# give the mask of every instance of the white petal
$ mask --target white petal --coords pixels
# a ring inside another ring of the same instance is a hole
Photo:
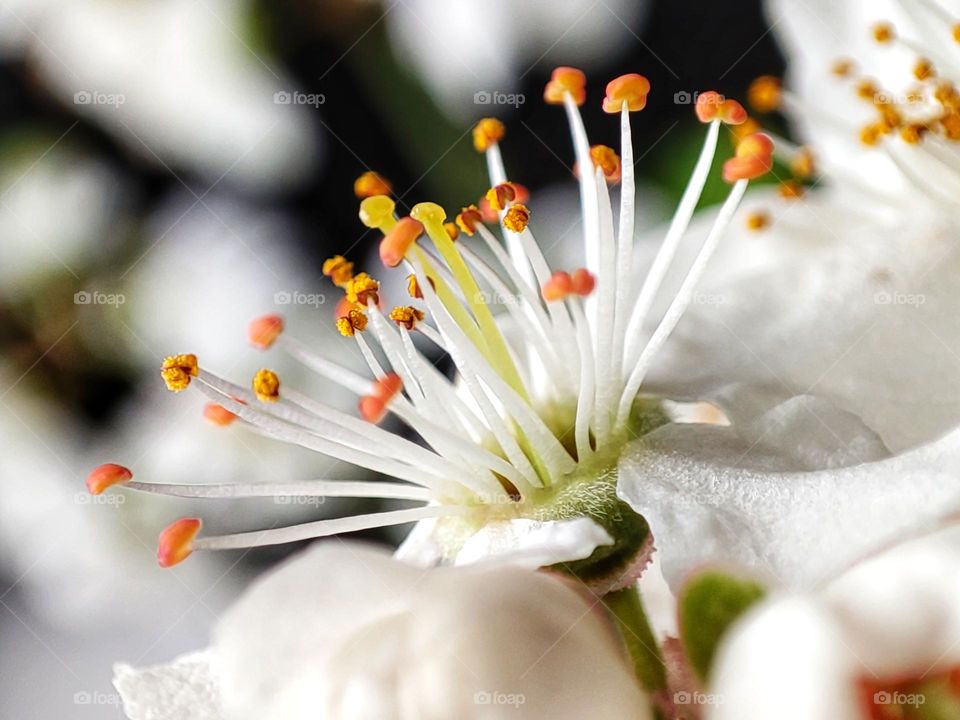
[[[614,540],[607,531],[591,519],[583,517],[571,520],[541,522],[527,519],[519,519],[489,523],[467,540],[456,557],[455,564],[460,565],[491,561],[513,564],[532,569],[589,557],[597,547],[614,544]]]
[[[791,587],[808,587],[841,570],[860,557],[960,510],[960,430],[928,446],[888,459],[836,470],[797,473],[791,460],[760,444],[753,446],[739,439],[731,428],[691,425],[668,425],[635,442],[621,462],[618,493],[650,523],[667,580],[675,586],[686,572],[705,561],[734,562],[770,575],[772,581]]]
[[[818,395],[859,416],[895,451],[931,440],[955,426],[960,418],[960,316],[954,310],[960,302],[956,278],[960,272],[960,249],[944,218],[918,211],[897,223],[887,224],[855,218],[833,224],[841,215],[834,210],[830,221],[817,220],[823,208],[799,202],[803,214],[786,234],[733,236],[704,282],[701,296],[717,301],[698,303],[688,310],[645,385],[646,391],[684,399],[715,399],[729,414],[756,405],[758,396],[768,402],[800,394]],[[759,242],[768,247],[763,252],[754,250]]]
[[[196,652],[179,657],[169,664],[137,669],[125,664],[119,664],[114,667],[114,685],[122,697],[126,714],[130,720],[223,720],[218,685],[211,667],[211,658],[209,652]]]
[[[851,657],[830,615],[814,601],[797,597],[761,606],[749,614],[738,624],[721,646],[714,672],[710,697],[715,699],[709,715],[710,720],[737,720],[767,718],[782,720],[809,720],[813,718],[829,718],[833,720],[857,720],[861,718],[853,683]]]

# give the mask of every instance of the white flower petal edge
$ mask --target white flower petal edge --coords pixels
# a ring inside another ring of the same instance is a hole
[[[467,565],[480,562],[498,562],[518,565],[532,570],[563,562],[586,559],[599,547],[613,544],[614,540],[606,530],[589,518],[584,517],[571,520],[543,522],[525,519],[518,519],[487,524],[465,542],[455,560],[456,565]]]
[[[907,689],[901,695],[909,696],[911,679],[930,682],[960,664],[960,606],[956,601],[960,588],[960,533],[956,526],[910,541],[857,565],[814,595],[772,598],[749,613],[737,624],[720,648],[711,688],[722,701],[710,715],[711,720],[775,717],[787,720],[826,717],[836,720],[860,720],[878,705],[895,700],[884,687]]]
[[[121,665],[116,681],[131,719],[140,720],[182,716],[162,714],[185,699],[196,700],[199,707],[183,710],[186,720],[292,720],[326,718],[488,718],[500,712],[516,718],[591,716],[646,720],[651,714],[621,644],[596,599],[555,574],[530,571],[516,567],[416,568],[364,545],[330,542],[317,544],[262,578],[225,614],[215,628],[211,650],[179,659],[169,666],[136,671]],[[215,687],[222,699],[222,715],[218,714]]]
[[[670,424],[637,441],[621,461],[618,494],[647,519],[661,555],[665,577],[675,588],[686,573],[702,563],[716,561],[745,565],[768,575],[773,583],[794,588],[809,587],[839,572],[864,555],[908,535],[927,528],[960,509],[960,430],[930,444],[897,456],[832,470],[804,471],[790,440],[803,435],[802,424],[817,425],[820,418],[793,414],[793,421],[751,439],[738,436],[732,427]],[[812,454],[822,455],[823,447]]]

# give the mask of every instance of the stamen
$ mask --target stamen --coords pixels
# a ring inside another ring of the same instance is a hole
[[[87,477],[86,482],[86,486],[89,492],[93,495],[99,495],[112,486],[129,482],[133,476],[132,472],[126,467],[112,463],[107,463],[99,466],[92,470]]]
[[[936,73],[935,67],[931,61],[925,58],[920,58],[914,66],[913,71],[915,77],[922,82],[935,77]]]
[[[749,230],[756,232],[764,229],[770,225],[771,221],[769,214],[763,211],[755,211],[748,214],[746,218],[746,225]]]
[[[488,190],[485,196],[488,203],[491,209],[497,212],[504,211],[512,202],[521,200],[517,197],[517,187],[514,183],[504,182],[496,185]]]
[[[432,493],[426,488],[398,483],[374,481],[312,480],[298,483],[201,484],[177,484],[130,482],[125,487],[135,491],[174,497],[204,499],[275,497],[334,497],[396,499],[428,502],[433,499]]]
[[[831,71],[836,77],[845,78],[852,76],[856,70],[856,66],[855,62],[847,58],[842,58],[835,61],[831,67]]]
[[[601,169],[607,184],[614,185],[620,182],[621,176],[621,162],[619,157],[613,149],[604,145],[595,145],[590,147],[590,154],[595,166]]]
[[[248,327],[248,339],[251,345],[261,350],[269,349],[284,330],[284,320],[282,316],[278,314],[272,314],[259,317],[252,321]]]
[[[379,249],[381,261],[388,267],[394,268],[402,262],[409,250],[424,231],[423,224],[411,217],[405,217],[398,221],[391,231],[384,236]]]
[[[573,288],[572,279],[568,272],[561,271],[557,271],[553,273],[548,282],[543,284],[541,291],[544,300],[548,302],[553,302],[564,299],[573,292]]]
[[[474,127],[472,132],[474,149],[478,152],[485,152],[492,146],[498,143],[505,135],[505,127],[502,122],[494,118],[482,118]]]
[[[448,237],[453,241],[457,240],[459,236],[459,230],[456,224],[451,222],[448,222],[443,225],[444,229],[447,233]]]
[[[808,148],[802,148],[791,158],[790,165],[791,172],[798,178],[804,180],[810,178],[816,173],[816,165],[813,152]]]
[[[503,223],[506,228],[512,232],[517,233],[523,232],[526,228],[530,219],[530,211],[525,205],[519,204],[513,204],[506,212],[503,219]]]
[[[237,415],[231,412],[218,403],[207,403],[204,408],[202,417],[212,424],[221,427],[225,427],[230,425],[237,419]]]
[[[628,112],[636,112],[644,109],[647,101],[647,96],[650,90],[650,83],[644,76],[634,73],[630,73],[618,77],[610,81],[606,87],[606,94],[601,108],[608,114],[620,113],[625,103]]]
[[[585,268],[577,268],[571,276],[571,289],[573,293],[582,297],[587,297],[592,293],[596,286],[596,277]]]
[[[880,44],[888,44],[896,37],[895,30],[892,24],[888,22],[879,22],[874,25],[871,31],[875,41]]]
[[[201,520],[196,518],[181,518],[170,525],[160,534],[157,552],[157,558],[161,567],[169,568],[185,560],[193,551],[193,540],[201,528]]]
[[[770,75],[759,77],[752,82],[748,89],[748,102],[757,112],[768,113],[779,109],[782,99],[782,88],[780,79]]]
[[[727,160],[723,167],[723,176],[725,181],[732,183],[737,181],[754,179],[763,175],[770,171],[774,165],[772,155],[774,146],[769,137],[760,132],[743,139],[737,146],[734,157]]]
[[[365,313],[357,308],[349,310],[347,314],[341,317],[336,320],[336,326],[341,335],[345,337],[352,337],[358,332],[364,331],[368,323],[368,319]]]
[[[699,120],[704,124],[718,119],[728,125],[741,125],[748,120],[748,114],[741,104],[735,100],[725,98],[715,91],[706,91],[698,95],[695,107],[695,111]]]
[[[262,402],[269,402],[273,403],[279,401],[279,397],[280,380],[276,373],[268,369],[260,369],[253,378],[252,387],[258,399]]]
[[[801,198],[805,193],[805,188],[801,183],[795,180],[785,180],[778,185],[778,192],[781,197],[788,200],[793,200]]]
[[[384,234],[389,233],[397,222],[394,216],[395,202],[385,195],[377,195],[363,200],[360,205],[359,216],[362,223],[367,227],[381,230]]]
[[[476,224],[483,222],[483,217],[476,205],[471,205],[462,209],[460,213],[456,216],[456,224],[461,231],[467,235],[472,237],[476,231]]]
[[[581,70],[570,67],[562,66],[554,69],[550,80],[547,84],[544,91],[544,99],[546,103],[558,105],[563,104],[565,95],[569,94],[577,106],[582,105],[586,98],[586,91],[585,87],[586,79],[584,74]]]
[[[379,282],[366,273],[360,272],[350,282],[346,294],[348,301],[364,306],[368,305],[371,301],[374,305],[379,305],[379,290],[380,286]]]
[[[174,392],[180,392],[186,389],[189,385],[192,377],[196,377],[198,373],[198,362],[195,354],[180,354],[165,358],[162,364],[161,375],[168,389]]]
[[[389,195],[392,191],[392,186],[390,182],[377,173],[372,171],[366,171],[354,181],[354,192],[357,198],[362,199],[380,195]]]
[[[392,309],[389,315],[390,319],[399,325],[405,326],[407,330],[413,330],[419,322],[423,321],[425,314],[420,310],[411,306],[397,306]]]
[[[353,272],[354,264],[346,260],[343,256],[337,255],[324,261],[322,268],[323,275],[330,278],[333,283],[339,288],[346,289],[353,278]]]

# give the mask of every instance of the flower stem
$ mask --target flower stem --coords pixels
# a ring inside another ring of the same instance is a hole
[[[617,626],[633,661],[636,674],[640,683],[651,695],[667,688],[666,667],[644,610],[638,586],[632,587],[610,593],[603,597],[604,604],[616,620]]]

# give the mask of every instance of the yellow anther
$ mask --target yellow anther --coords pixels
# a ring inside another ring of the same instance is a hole
[[[331,279],[335,285],[342,288],[346,288],[349,283],[353,278],[353,270],[354,264],[346,260],[343,256],[337,255],[324,261],[322,268],[323,274]]]
[[[423,299],[423,294],[415,274],[411,274],[407,276],[407,291],[410,296],[416,299]]]
[[[503,221],[504,226],[509,230],[515,233],[520,233],[524,231],[528,224],[530,219],[530,211],[526,206],[518,203],[513,205],[509,208],[504,216]]]
[[[197,356],[193,354],[180,354],[165,358],[162,364],[161,375],[168,389],[174,392],[180,392],[186,389],[190,383],[192,377],[197,377],[199,370]]]
[[[877,43],[884,44],[891,42],[895,37],[895,31],[893,25],[888,22],[879,22],[874,25],[872,29],[872,34],[874,39]]]
[[[914,66],[913,71],[915,77],[921,81],[925,81],[935,76],[936,72],[933,63],[929,60],[925,58],[920,58]]]
[[[502,122],[494,118],[484,118],[477,122],[472,131],[474,148],[479,152],[484,152],[492,146],[502,140],[505,135],[505,127]]]
[[[620,158],[612,148],[604,145],[595,145],[590,148],[591,158],[595,166],[602,170],[605,180],[610,184],[615,184],[621,180],[621,163]]]
[[[756,232],[764,229],[770,225],[771,221],[769,214],[763,211],[755,211],[749,213],[746,218],[746,227],[750,230]]]
[[[861,142],[865,145],[870,146],[874,146],[878,144],[884,133],[884,128],[880,125],[875,123],[864,126],[860,131],[859,137]]]
[[[816,170],[815,160],[812,151],[808,148],[802,148],[791,158],[790,165],[791,171],[793,175],[800,179],[807,179],[813,176]]]
[[[459,230],[457,224],[450,222],[446,222],[443,227],[450,239],[455,241],[459,235]]]
[[[255,375],[252,382],[252,388],[258,398],[261,402],[277,402],[279,398],[280,380],[276,373],[268,369],[261,369]]]
[[[960,22],[953,24],[952,31],[952,35],[955,42],[960,43]]]
[[[941,125],[948,140],[955,141],[960,140],[960,113],[954,111],[944,115],[941,119]]]
[[[885,134],[888,134],[902,125],[902,115],[893,105],[878,105],[878,109],[880,113],[881,119],[879,124]]]
[[[835,76],[843,78],[851,76],[856,69],[855,63],[851,60],[847,58],[841,58],[836,60],[831,67],[831,71]]]
[[[377,195],[363,199],[360,205],[359,216],[362,223],[369,228],[377,228],[387,232],[395,221],[393,215],[395,207],[395,202],[385,195]]]
[[[485,196],[488,203],[493,210],[497,212],[504,211],[509,204],[517,199],[516,187],[511,183],[507,182],[496,185],[489,189]]]
[[[374,171],[366,171],[354,181],[354,192],[357,197],[361,199],[382,195],[389,195],[392,191],[392,186],[390,182]]]
[[[362,332],[366,328],[368,321],[366,314],[358,309],[350,309],[347,314],[337,319],[336,324],[337,328],[341,334],[346,337],[351,337],[358,331]]]
[[[754,80],[748,88],[748,102],[757,112],[767,113],[778,109],[781,103],[782,93],[780,79],[772,76],[761,76]]]
[[[911,123],[903,126],[900,130],[901,139],[908,144],[915,145],[920,143],[923,139],[923,135],[927,132],[927,128],[921,124]]]
[[[388,317],[398,325],[403,325],[408,330],[413,330],[417,323],[423,320],[425,316],[421,310],[411,306],[397,306],[392,309]]]
[[[366,273],[362,272],[355,276],[350,282],[346,290],[347,301],[365,306],[371,301],[375,304],[379,304],[379,290],[380,286],[379,282]]]
[[[477,223],[482,223],[483,219],[482,215],[476,205],[471,205],[462,209],[460,213],[456,216],[456,224],[460,230],[469,236],[473,236]]]
[[[423,202],[417,204],[411,209],[410,216],[424,225],[432,224],[434,226],[443,224],[447,217],[444,209],[438,204],[431,202]]]
[[[960,98],[954,85],[949,80],[943,80],[937,84],[934,90],[933,97],[942,105],[950,107],[956,107],[958,103],[958,98]]]
[[[801,183],[795,180],[786,180],[779,184],[778,191],[781,197],[785,199],[797,199],[802,197],[805,193],[805,188]]]
[[[862,99],[872,102],[876,102],[876,98],[881,93],[875,82],[869,79],[864,79],[859,82],[856,87],[857,96]]]

